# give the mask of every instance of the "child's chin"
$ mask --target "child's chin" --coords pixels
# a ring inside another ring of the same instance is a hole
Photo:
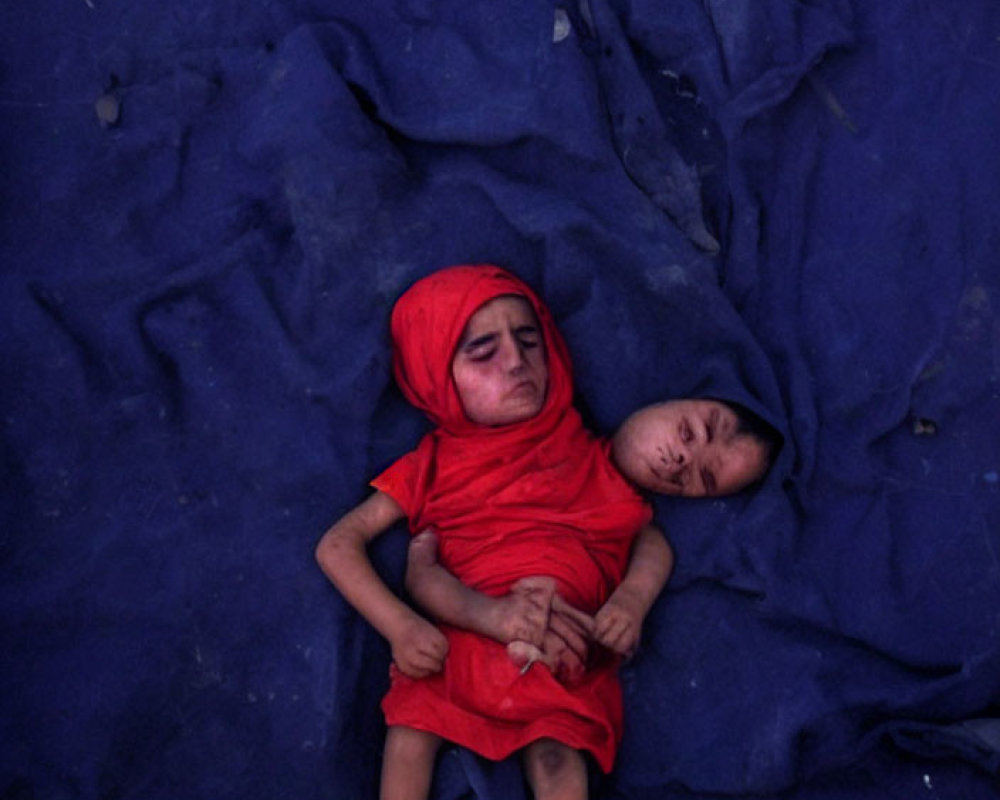
[[[516,424],[527,421],[538,415],[541,410],[543,403],[533,399],[526,399],[525,402],[520,403],[515,406],[507,413],[499,424],[504,425]]]

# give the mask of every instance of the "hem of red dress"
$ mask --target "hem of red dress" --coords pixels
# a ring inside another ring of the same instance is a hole
[[[500,761],[521,750],[533,742],[545,738],[551,738],[575,749],[589,753],[599,768],[606,775],[612,771],[617,751],[617,741],[608,753],[606,748],[598,748],[591,742],[586,741],[570,726],[553,725],[551,719],[527,726],[521,726],[523,733],[503,745],[495,746],[487,741],[488,737],[484,737],[455,735],[454,731],[446,731],[425,720],[402,718],[386,713],[386,722],[388,726],[401,726],[423,731],[436,735],[449,742],[466,748],[492,761]]]

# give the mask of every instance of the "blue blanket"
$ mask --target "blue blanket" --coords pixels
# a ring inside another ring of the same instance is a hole
[[[600,0],[490,3],[465,0],[183,0],[160,4],[68,0],[5,4],[0,13],[0,420],[2,424],[0,540],[0,798],[374,798],[384,731],[378,703],[387,683],[388,649],[318,572],[311,552],[327,525],[365,496],[367,479],[415,444],[426,424],[391,385],[386,324],[392,301],[416,278],[448,263],[492,261],[514,269],[548,301],[573,351],[580,402],[593,428],[608,433],[632,410],[659,398],[708,393],[742,398],[779,427],[786,442],[764,485],[751,494],[712,501],[656,500],[657,517],[679,554],[676,575],[648,619],[640,652],[623,670],[627,728],[615,773],[595,780],[595,798],[779,797],[794,800],[1000,797],[1000,147],[1000,6],[991,0],[932,3],[910,0]],[[439,759],[433,797],[508,800],[526,796],[516,759],[495,764],[451,747]],[[407,535],[399,528],[379,538],[370,555],[389,585],[400,588]]]

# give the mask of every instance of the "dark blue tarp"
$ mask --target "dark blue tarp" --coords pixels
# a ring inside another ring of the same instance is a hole
[[[616,773],[594,785],[599,798],[958,799],[1000,797],[1000,24],[995,0],[608,0],[492,3],[463,0],[178,0],[166,3],[13,0],[0,8],[0,478],[0,799],[374,798],[384,729],[377,703],[387,681],[388,649],[321,576],[311,553],[325,527],[364,496],[368,478],[414,444],[425,423],[402,402],[389,377],[386,325],[391,302],[416,278],[447,263],[492,261],[514,269],[546,297],[570,343],[587,418],[604,433],[645,402],[697,392],[742,393],[785,434],[781,457],[758,492],[721,501],[658,500],[657,515],[679,554],[676,576],[648,619],[641,651],[623,671],[628,726]],[[438,765],[434,797],[515,799],[524,793],[515,761],[491,764],[449,748]],[[379,571],[398,588],[407,535],[394,529],[371,549]]]

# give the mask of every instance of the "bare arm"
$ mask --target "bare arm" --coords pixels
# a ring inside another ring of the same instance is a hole
[[[504,643],[517,640],[540,646],[549,621],[549,613],[555,589],[554,579],[543,577],[525,578],[516,583],[509,594],[501,597],[491,597],[467,586],[440,564],[437,557],[437,537],[429,529],[415,537],[410,544],[407,561],[406,586],[413,599],[435,619],[455,627],[475,632]]]
[[[316,559],[322,570],[350,604],[389,642],[396,665],[406,676],[419,677],[441,670],[447,650],[447,641],[439,630],[412,610],[391,591],[373,568],[366,551],[366,544],[405,516],[393,498],[381,492],[376,492],[336,522],[323,536],[316,548]]]
[[[660,530],[652,525],[647,525],[637,534],[624,578],[595,617],[595,638],[603,645],[623,655],[630,655],[637,647],[643,621],[672,572],[674,561],[673,551]]]

